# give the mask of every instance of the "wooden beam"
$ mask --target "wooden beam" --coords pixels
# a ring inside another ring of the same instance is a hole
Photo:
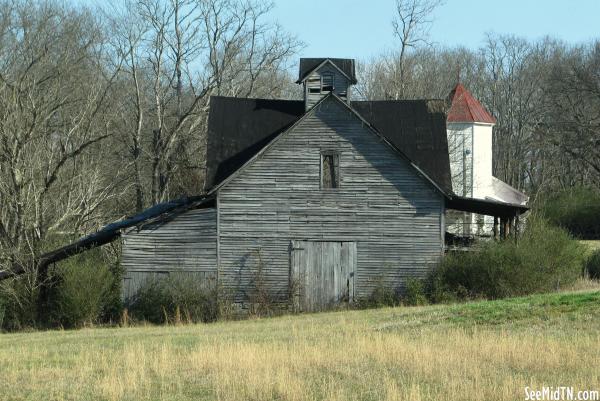
[[[494,215],[493,232],[493,236],[494,240],[498,240],[499,236],[499,217],[495,216]]]

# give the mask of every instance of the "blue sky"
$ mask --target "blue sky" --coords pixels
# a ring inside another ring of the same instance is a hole
[[[451,47],[462,46],[475,49],[481,46],[485,32],[510,33],[530,39],[536,39],[549,35],[571,43],[581,42],[600,37],[600,0],[448,0],[435,13],[430,39],[439,44]],[[300,56],[307,57],[345,57],[366,60],[396,46],[391,24],[394,8],[394,0],[276,0],[272,17],[307,44]]]

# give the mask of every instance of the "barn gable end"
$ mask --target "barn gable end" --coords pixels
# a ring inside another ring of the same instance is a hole
[[[356,270],[353,274],[355,297],[367,297],[374,288],[382,283],[389,288],[402,288],[407,277],[423,276],[438,260],[443,251],[443,195],[407,161],[336,97],[330,96],[319,103],[288,131],[281,135],[262,153],[246,165],[218,189],[219,253],[219,278],[221,286],[230,291],[238,302],[249,302],[259,280],[267,288],[272,296],[283,301],[289,296],[291,247],[292,241],[318,241],[356,243]],[[322,154],[337,154],[339,158],[339,188],[322,188]]]

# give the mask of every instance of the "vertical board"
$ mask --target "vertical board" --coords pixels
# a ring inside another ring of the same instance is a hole
[[[343,302],[352,302],[353,298],[354,278],[356,255],[356,244],[348,242],[292,241],[290,260],[290,285],[293,290],[293,301],[295,310],[304,311],[317,311],[324,310]],[[295,283],[302,283],[299,287]]]

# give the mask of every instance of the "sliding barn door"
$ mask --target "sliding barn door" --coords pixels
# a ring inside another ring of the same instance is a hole
[[[290,260],[290,285],[293,304],[296,310],[305,311],[317,311],[324,310],[343,302],[352,302],[354,297],[354,279],[356,268],[356,242],[350,242],[296,241],[292,241]]]

